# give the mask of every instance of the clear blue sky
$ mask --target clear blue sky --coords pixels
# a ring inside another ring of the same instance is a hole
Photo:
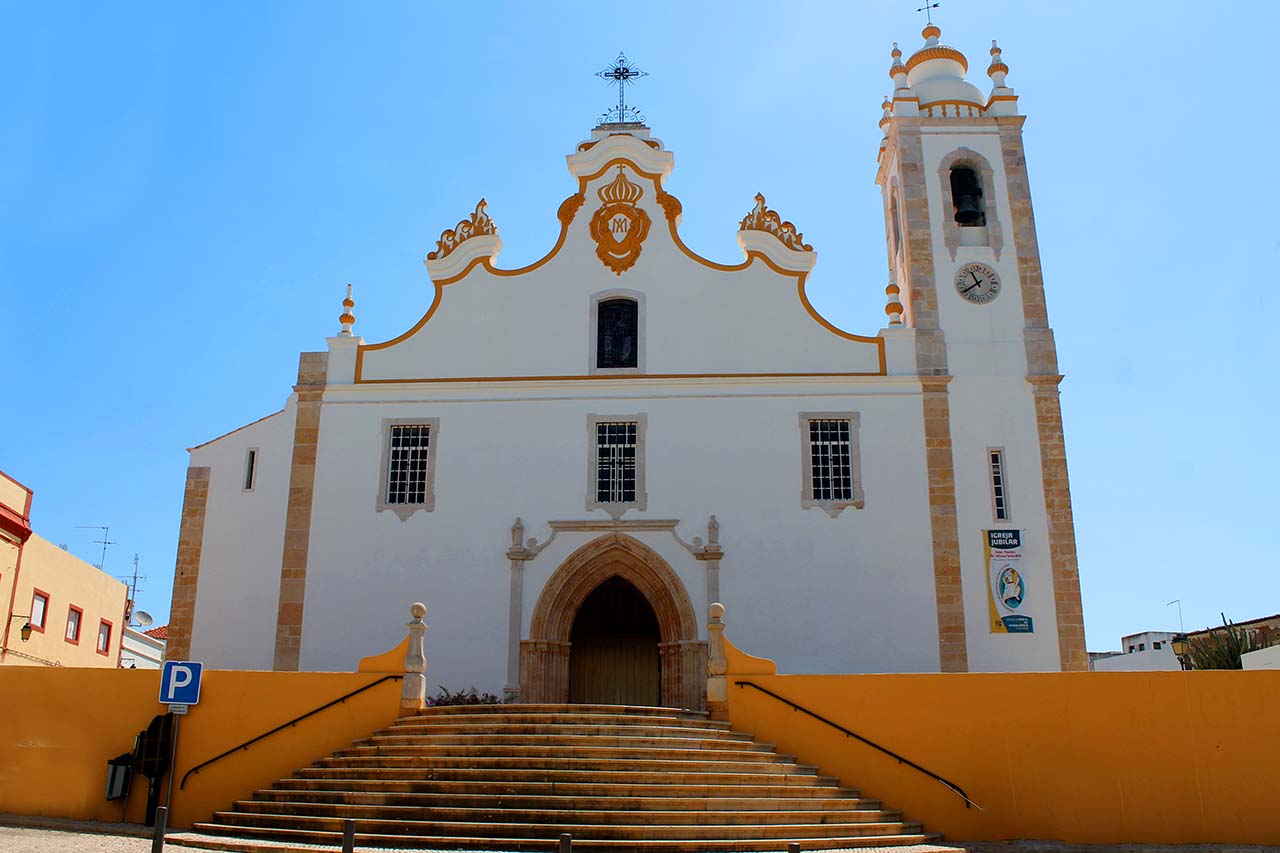
[[[909,52],[920,44],[918,1],[873,3],[686,3],[119,3],[1,2],[0,297],[8,339],[0,467],[35,488],[35,530],[94,563],[100,554],[84,524],[111,524],[107,571],[123,575],[138,552],[146,579],[140,606],[166,620],[186,465],[185,449],[282,407],[294,378],[298,351],[324,349],[347,281],[356,283],[358,331],[372,342],[399,334],[423,314],[433,293],[420,259],[484,195],[503,235],[505,267],[539,258],[557,235],[556,205],[574,189],[562,161],[614,97],[593,74],[622,49],[651,74],[632,95],[677,158],[668,188],[684,202],[684,239],[710,258],[734,260],[736,224],[758,191],[801,228],[821,257],[809,291],[818,309],[846,329],[873,334],[883,319],[883,216],[873,176],[891,41]],[[1122,632],[1178,626],[1170,599],[1181,598],[1187,628],[1280,612],[1277,403],[1280,339],[1270,321],[1280,303],[1280,102],[1271,55],[1280,15],[1273,4],[1162,2],[1013,3],[946,0],[936,14],[946,41],[966,52],[981,87],[991,37],[999,38],[1021,104],[1051,320],[1057,335],[1089,648],[1115,648]]]

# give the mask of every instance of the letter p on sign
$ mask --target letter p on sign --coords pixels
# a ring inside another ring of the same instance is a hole
[[[193,705],[198,703],[199,699],[203,664],[198,662],[165,661],[162,668],[159,701],[164,704],[174,704]]]

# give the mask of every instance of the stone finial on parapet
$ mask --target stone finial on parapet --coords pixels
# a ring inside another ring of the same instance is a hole
[[[728,664],[725,649],[724,632],[725,624],[723,620],[725,609],[721,603],[716,602],[709,605],[709,621],[707,625],[709,646],[708,653],[707,709],[711,718],[719,720],[728,719],[727,704],[727,668]]]
[[[417,713],[425,708],[426,682],[425,633],[428,626],[423,620],[427,610],[425,604],[416,601],[410,608],[411,618],[407,624],[409,635],[408,649],[405,656],[403,686],[399,712],[399,716],[409,716]]]

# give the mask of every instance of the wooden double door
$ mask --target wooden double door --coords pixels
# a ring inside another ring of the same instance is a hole
[[[569,670],[569,700],[574,703],[657,706],[661,704],[661,664],[659,648],[660,634],[658,619],[647,599],[635,586],[617,575],[604,581],[585,599],[574,619],[571,635]]]

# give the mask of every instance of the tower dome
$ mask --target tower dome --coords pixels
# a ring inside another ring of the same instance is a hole
[[[968,64],[966,57],[957,49],[940,43],[941,30],[936,24],[930,24],[921,32],[926,43],[906,60],[906,65],[908,84],[918,98],[921,107],[940,102],[954,102],[970,104],[981,107],[986,100],[978,88],[965,80]]]

